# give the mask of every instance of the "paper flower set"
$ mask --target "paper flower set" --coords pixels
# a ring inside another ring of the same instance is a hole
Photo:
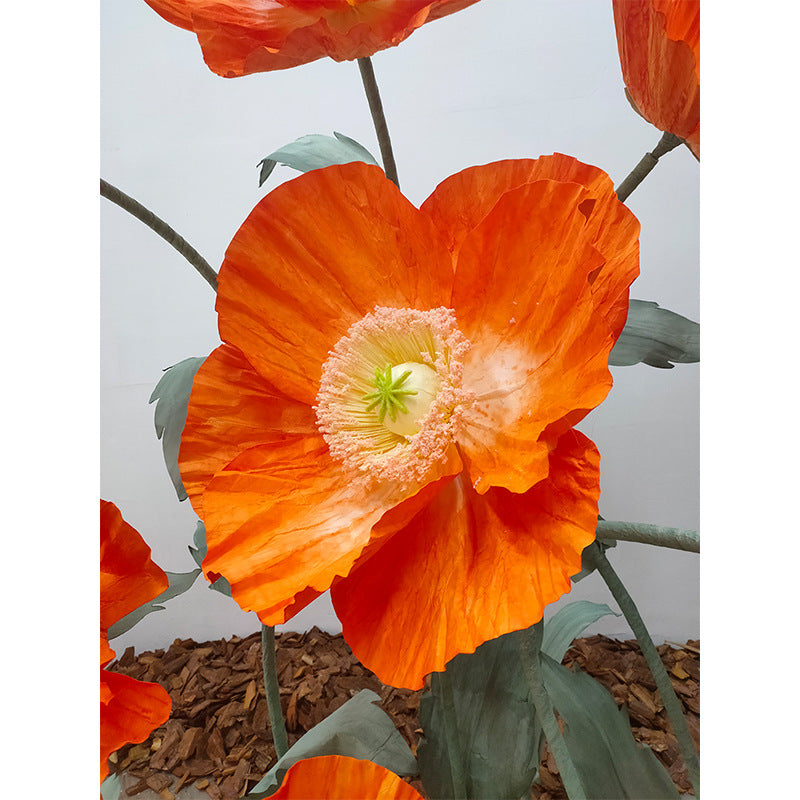
[[[266,631],[289,620],[327,590],[353,654],[386,685],[430,691],[422,721],[426,751],[449,754],[436,764],[420,750],[416,775],[347,751],[347,746],[309,748],[246,796],[282,798],[417,798],[420,794],[401,778],[420,777],[427,797],[484,797],[475,787],[490,775],[499,797],[521,797],[534,782],[540,745],[550,746],[570,798],[614,796],[597,775],[621,772],[608,758],[587,765],[580,726],[558,726],[569,715],[556,679],[574,680],[548,645],[547,607],[565,594],[581,571],[596,569],[616,592],[605,548],[622,538],[697,551],[695,532],[620,525],[599,519],[601,453],[576,426],[613,391],[610,364],[697,361],[695,323],[629,296],[639,272],[639,223],[604,170],[563,153],[516,158],[463,168],[441,181],[419,207],[402,195],[387,157],[391,151],[369,57],[403,42],[421,27],[474,6],[479,0],[144,0],[162,19],[195,35],[206,66],[218,76],[269,82],[269,74],[324,58],[359,61],[386,169],[369,162],[348,137],[309,136],[300,142],[318,161],[303,165],[289,146],[261,172],[263,180],[278,159],[303,172],[266,193],[232,236],[218,271],[186,255],[215,289],[220,345],[206,356],[168,369],[154,396],[172,392],[174,417],[159,421],[169,473],[202,522],[204,579],[226,589],[243,611],[254,611]],[[692,0],[612,0],[625,93],[639,114],[699,158],[699,3]],[[170,701],[164,689],[110,672],[109,627],[168,589],[172,582],[150,559],[150,549],[110,502],[101,501],[101,781],[108,772],[108,756],[125,742],[140,742],[169,717]],[[538,732],[534,747],[513,770],[475,754],[475,729],[520,715]],[[472,750],[466,747],[466,675],[485,673],[487,686],[503,658],[515,665],[520,701],[507,707],[496,693],[471,701]],[[648,767],[630,771],[625,797],[677,797],[669,776],[645,747],[634,754]],[[671,719],[693,782],[697,779],[697,754],[680,718]],[[270,720],[279,760],[287,757],[279,706],[270,705]],[[652,355],[666,324],[676,326],[669,355]],[[130,211],[135,201],[104,182],[103,195]],[[666,671],[650,663],[668,713]],[[588,625],[559,617],[570,641]],[[265,688],[278,697],[277,676],[265,670]],[[599,688],[576,682],[571,697]],[[613,754],[630,747],[609,734]],[[649,170],[628,180],[628,194]]]

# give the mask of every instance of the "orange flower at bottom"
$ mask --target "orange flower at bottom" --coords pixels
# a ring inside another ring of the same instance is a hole
[[[473,652],[481,643],[540,621],[544,608],[570,589],[570,577],[581,570],[581,552],[595,537],[599,491],[599,452],[574,425],[605,398],[612,384],[607,358],[626,320],[629,285],[638,273],[638,221],[618,199],[605,172],[559,153],[535,160],[505,161],[464,170],[443,182],[418,210],[377,167],[354,162],[309,172],[276,188],[262,199],[236,234],[221,265],[216,306],[222,343],[204,362],[194,380],[178,459],[184,486],[207,531],[208,552],[202,569],[228,578],[234,600],[269,625],[282,623],[328,588],[343,631],[356,656],[385,683],[415,689],[457,654]]]
[[[423,800],[412,787],[390,771],[370,761],[340,756],[322,756],[298,761],[288,770],[279,789],[271,796],[272,800]]]
[[[167,721],[171,710],[171,700],[166,691],[157,684],[143,682],[103,669],[114,657],[115,653],[108,643],[108,629],[117,621],[146,602],[161,594],[168,586],[168,577],[150,558],[150,549],[135,529],[125,522],[115,504],[100,500],[101,565],[100,625],[100,781],[108,775],[108,756],[126,743],[143,741],[153,729]]]
[[[623,78],[631,100],[641,115],[660,130],[669,132],[685,140],[696,156],[700,157],[700,0],[613,0],[613,10]]]

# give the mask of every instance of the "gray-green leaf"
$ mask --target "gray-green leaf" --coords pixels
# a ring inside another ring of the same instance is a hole
[[[157,437],[162,440],[163,453],[168,472],[180,501],[187,499],[187,495],[183,486],[178,466],[178,457],[181,434],[187,418],[189,397],[196,372],[205,359],[197,357],[186,359],[167,369],[157,384],[150,398],[149,403],[157,401],[154,416]]]
[[[673,368],[675,363],[695,363],[700,361],[700,350],[699,346],[700,330],[699,324],[673,312],[660,308],[657,303],[639,300],[630,300],[628,317],[624,328],[609,357],[609,365],[614,366],[630,366],[641,362],[657,368]]]
[[[271,153],[260,162],[259,186],[262,186],[278,163],[305,172],[335,164],[342,164],[358,161],[379,166],[377,161],[367,149],[354,140],[338,132],[334,132],[334,137],[317,134],[303,136]]]
[[[377,694],[369,690],[362,690],[338,709],[301,737],[246,796],[246,800],[259,800],[273,794],[280,785],[286,772],[296,762],[302,759],[326,755],[338,755],[371,761],[401,776],[413,776],[417,774],[417,764],[412,752],[388,715],[373,702],[381,699]]]
[[[106,777],[100,786],[100,791],[102,800],[121,800],[123,790],[118,773],[112,773]]]
[[[463,747],[468,798],[483,798],[495,800],[518,800],[530,787],[538,767],[540,727],[536,721],[520,659],[520,637],[531,635],[528,630],[513,632],[481,645],[473,654],[458,655],[449,662],[446,670],[451,682],[459,735]],[[448,757],[441,698],[437,681],[433,691],[424,693],[420,703],[420,718],[424,734],[417,751],[420,773],[427,794],[436,800],[454,797],[454,792]]]
[[[178,573],[166,572],[169,582],[168,588],[155,598],[134,610],[112,625],[108,631],[108,639],[110,640],[126,632],[147,615],[156,611],[164,610],[162,603],[174,598],[185,592],[190,588],[201,571],[199,568],[187,573]]]
[[[605,616],[610,615],[621,616],[605,604],[599,604],[588,601],[575,601],[563,607],[544,624],[541,650],[557,662],[560,663],[571,644],[587,627]]]
[[[542,665],[544,684],[564,725],[563,735],[572,760],[587,791],[587,800],[672,800],[680,796],[667,771],[649,748],[636,742],[632,734],[627,714],[624,708],[618,708],[610,693],[596,680],[582,672],[573,672],[542,653]]]
[[[206,533],[203,521],[199,519],[193,539],[194,547],[190,546],[188,548],[192,557],[197,565],[202,568],[202,562],[207,553],[207,548]],[[209,588],[231,597],[232,593],[229,581],[224,576],[220,576],[217,580],[209,584]]]

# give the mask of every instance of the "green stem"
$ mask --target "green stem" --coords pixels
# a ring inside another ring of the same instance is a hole
[[[684,529],[658,526],[650,524],[600,520],[597,525],[596,534],[599,539],[609,539],[636,542],[698,553],[700,552],[700,538],[697,531]]]
[[[358,58],[358,64],[361,76],[373,121],[381,153],[385,173],[388,178],[399,187],[397,171],[386,120],[384,113],[377,83],[371,61],[369,57]]]
[[[670,133],[664,133],[662,137],[652,152],[646,153],[630,174],[625,178],[616,191],[619,200],[624,202],[635,189],[653,169],[661,157],[684,142],[684,140]]]
[[[271,729],[277,757],[281,758],[288,750],[288,740],[280,700],[276,666],[275,636],[274,627],[262,625],[262,668]]]
[[[175,231],[166,223],[140,203],[101,178],[100,183],[100,191],[101,195],[125,210],[149,227],[175,248],[191,264],[213,289],[217,292],[217,274],[204,258]]]
[[[442,708],[446,745],[450,763],[453,788],[453,800],[467,800],[466,771],[464,756],[464,749],[461,742],[450,676],[445,672],[436,672],[431,675],[432,689],[436,690],[436,685],[438,681],[438,692],[442,700]]]
[[[635,636],[652,674],[672,728],[677,740],[695,792],[695,796],[699,799],[699,779],[700,775],[699,758],[684,715],[681,704],[676,695],[665,667],[647,630],[635,604],[600,547],[594,543],[584,550],[590,562],[600,573],[623,613]]]
[[[531,636],[524,637],[522,641],[523,663],[532,701],[534,705],[537,717],[541,723],[544,734],[555,760],[569,800],[586,800],[587,794],[570,754],[560,729],[551,700],[544,686],[540,657],[544,623],[541,621],[531,628]]]

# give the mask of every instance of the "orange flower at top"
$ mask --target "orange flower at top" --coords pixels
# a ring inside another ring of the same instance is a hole
[[[607,358],[626,320],[629,285],[638,273],[638,221],[616,198],[611,180],[603,171],[559,154],[534,160],[505,161],[465,170],[444,181],[417,210],[377,167],[355,162],[313,171],[281,185],[261,200],[233,238],[219,273],[217,307],[222,345],[210,354],[195,376],[179,455],[184,486],[207,531],[206,575],[224,574],[238,603],[269,625],[282,623],[331,586],[334,607],[355,655],[385,683],[414,688],[458,653],[471,652],[482,642],[538,622],[545,606],[565,593],[581,565],[581,550],[595,538],[600,458],[592,442],[571,428],[605,397],[612,383]]]
[[[662,131],[667,131],[685,140],[698,158],[700,154],[700,0],[613,0],[613,9],[623,78],[631,100],[641,115]]]
[[[479,0],[244,0],[234,3],[215,0],[144,0],[159,14],[168,21],[196,34],[206,62],[212,71],[225,78],[298,66],[328,56],[338,61],[358,59],[399,44],[424,23],[446,16],[473,4]]]
[[[423,800],[412,787],[390,771],[370,761],[340,756],[322,756],[298,761],[287,772],[279,789],[271,796],[272,800]]]
[[[161,594],[168,586],[168,577],[150,558],[150,549],[135,529],[125,522],[115,504],[100,500],[101,557],[100,572],[100,781],[108,774],[108,756],[127,742],[142,742],[153,729],[167,721],[171,708],[171,700],[166,691],[157,684],[141,682],[120,674],[102,669],[114,658],[115,653],[108,643],[108,629],[117,621],[146,602]]]

